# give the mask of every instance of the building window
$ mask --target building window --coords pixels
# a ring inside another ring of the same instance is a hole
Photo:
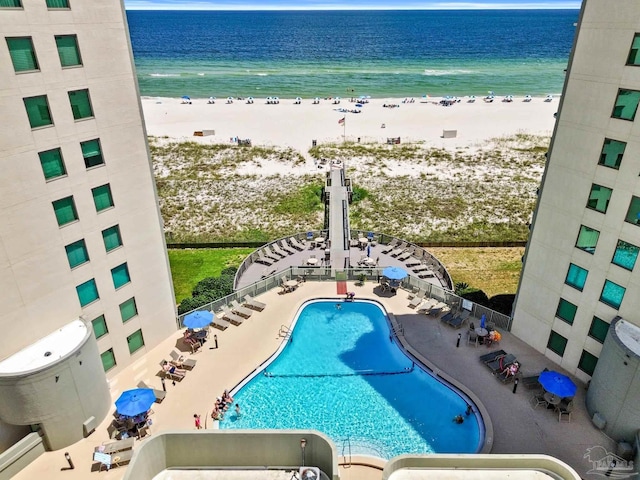
[[[89,261],[89,257],[88,252],[84,239],[80,240],[66,246],[65,247],[70,267],[72,269]]]
[[[598,358],[593,355],[585,350],[583,350],[580,360],[578,364],[578,368],[589,375],[593,375],[598,359]]]
[[[576,243],[576,248],[580,249],[589,253],[593,254],[595,251],[599,236],[600,232],[587,226],[581,225],[578,237]]]
[[[637,196],[632,196],[629,208],[626,215],[625,221],[636,225],[640,225],[640,198],[636,197]]]
[[[30,125],[32,129],[49,125],[53,125],[53,121],[51,115],[46,95],[40,95],[42,96],[28,97],[23,99],[29,120]]]
[[[88,89],[81,90],[71,91],[68,94],[73,114],[74,119],[76,120],[93,117],[93,113],[89,95]]]
[[[127,337],[127,341],[130,353],[132,354],[144,346],[144,341],[143,336],[141,330],[138,330],[131,335]]]
[[[623,89],[619,89],[618,94],[612,115],[613,118],[615,118],[632,121],[634,120],[640,99],[640,91],[629,90]]]
[[[602,292],[600,297],[600,301],[616,309],[619,309],[624,297],[626,290],[626,288],[608,280],[606,280],[604,284]]]
[[[625,142],[610,139],[606,138],[604,143],[598,164],[604,166],[615,169],[619,169],[626,146]]]
[[[112,250],[122,246],[122,240],[118,224],[114,226],[109,228],[102,231],[102,234],[106,252],[110,252]]]
[[[616,250],[613,257],[612,262],[617,265],[628,270],[633,270],[635,263],[637,259],[640,248],[636,246],[621,240],[618,240]]]
[[[22,5],[21,0],[0,0],[0,8],[22,8]]]
[[[86,168],[90,168],[96,166],[104,164],[103,155],[102,157],[101,147],[99,139],[95,139],[80,143],[81,147],[85,165]]]
[[[608,332],[610,325],[606,322],[599,318],[594,316],[592,321],[588,335],[596,340],[600,343],[604,343],[604,341]]]
[[[6,40],[15,72],[39,71],[39,67],[31,37],[7,37]]]
[[[577,309],[577,306],[561,298],[558,305],[556,313],[556,317],[561,319],[570,324],[573,324]]]
[[[576,265],[571,263],[569,267],[565,281],[566,284],[575,288],[581,291],[583,290],[587,277],[588,271]]]
[[[70,8],[68,0],[46,0],[46,4],[48,8],[53,9],[66,9]]]
[[[76,35],[56,35],[55,39],[60,60],[62,67],[82,66],[82,62],[78,46]]]
[[[136,302],[134,296],[126,301],[119,305],[121,316],[123,323],[129,320],[138,314]]]
[[[630,51],[627,61],[627,65],[640,65],[640,57],[639,53],[640,49],[640,34],[636,33],[633,40]]]
[[[567,343],[567,339],[554,331],[551,331],[548,341],[547,348],[554,352],[562,357],[564,353]]]
[[[101,315],[93,320],[92,319],[92,324],[95,337],[98,339],[104,335],[108,334],[108,330],[106,322],[104,315]]]
[[[114,206],[113,200],[109,184],[106,184],[92,189],[92,193],[97,213],[98,212]]]
[[[81,308],[99,299],[99,296],[96,284],[94,279],[92,279],[76,287],[77,293],[80,302]]]
[[[129,273],[127,264],[126,262],[112,269],[111,270],[112,279],[116,290],[121,287],[131,282],[130,274]]]
[[[71,196],[52,202],[52,203],[57,221],[59,226],[63,226],[67,224],[75,221],[79,219],[77,212],[74,201],[72,196]]]
[[[51,180],[62,176],[66,176],[66,170],[60,148],[54,149],[38,153],[45,180]]]
[[[114,349],[109,349],[101,354],[101,358],[104,370],[106,372],[116,366],[116,362],[115,357],[113,350]]]
[[[608,206],[612,193],[612,189],[602,186],[596,184],[592,184],[591,190],[587,204],[587,208],[593,209],[602,213],[606,213]]]

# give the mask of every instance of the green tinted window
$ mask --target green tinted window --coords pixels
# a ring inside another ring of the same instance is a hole
[[[124,302],[119,306],[122,319],[123,323],[127,321],[132,318],[138,314],[136,303],[134,296],[128,300]]]
[[[561,298],[558,305],[556,313],[556,317],[560,318],[570,324],[572,324],[574,320],[577,310],[577,306]]]
[[[592,184],[591,190],[588,202],[586,207],[603,213],[606,213],[612,193],[612,189],[602,186],[596,184]]]
[[[640,49],[640,34],[636,33],[633,40],[629,55],[627,61],[627,65],[640,65],[640,57],[639,53]]]
[[[76,287],[77,292],[81,307],[83,307],[99,299],[99,296],[96,284],[94,279],[92,279]]]
[[[116,366],[116,362],[114,354],[113,349],[109,349],[101,354],[101,358],[104,370],[106,372],[112,368]]]
[[[70,268],[74,268],[89,261],[89,257],[88,253],[84,239],[78,241],[68,245],[65,248],[69,262]]]
[[[69,4],[68,0],[46,0],[46,4],[48,8],[69,8]]]
[[[608,280],[606,280],[604,284],[602,292],[600,297],[600,301],[616,309],[619,308],[623,300],[626,290],[626,288]]]
[[[580,360],[578,364],[578,368],[583,371],[589,375],[593,375],[598,359],[597,357],[583,349]]]
[[[93,117],[93,113],[91,104],[89,96],[89,92],[86,88],[82,90],[72,91],[68,92],[69,98],[74,119],[76,120]]]
[[[55,37],[55,39],[60,60],[62,67],[78,66],[82,64],[76,35],[60,35]]]
[[[101,147],[99,139],[95,139],[80,143],[81,147],[85,165],[86,168],[90,168],[99,165],[104,164],[103,155],[102,157]]]
[[[132,354],[139,349],[144,346],[144,341],[142,331],[138,330],[131,335],[127,337],[127,341],[130,353]]]
[[[15,72],[35,71],[40,69],[39,68],[31,37],[12,37],[6,39],[10,55]]]
[[[577,241],[576,242],[576,248],[580,249],[592,254],[594,253],[598,241],[599,235],[599,231],[583,225],[581,225]]]
[[[131,281],[130,276],[128,269],[127,262],[116,267],[111,270],[112,279],[114,284],[114,288],[117,289],[125,285]]]
[[[108,334],[108,330],[106,322],[104,315],[100,315],[100,316],[93,320],[92,319],[92,323],[94,334],[97,339],[107,334]]]
[[[21,8],[22,4],[20,0],[0,0],[0,8],[12,8],[10,7]]]
[[[66,171],[61,152],[62,151],[58,148],[39,153],[40,163],[46,180],[50,180],[62,176],[66,176]]]
[[[106,251],[108,252],[122,245],[122,241],[120,233],[119,227],[120,226],[116,225],[102,231],[103,239]]]
[[[41,96],[29,97],[23,99],[31,128],[36,128],[54,124],[50,112],[46,95],[41,95]]]
[[[613,258],[611,262],[628,270],[633,270],[637,259],[640,248],[636,246],[621,240],[619,240]]]
[[[561,356],[563,356],[567,343],[567,339],[554,331],[551,331],[548,342],[547,347],[549,349]]]
[[[620,89],[616,101],[612,115],[613,118],[617,118],[625,120],[634,121],[640,99],[640,91]]]
[[[114,206],[113,200],[109,184],[107,184],[99,187],[93,188],[92,191],[95,206],[98,213],[103,210]]]
[[[633,195],[625,218],[625,221],[636,225],[640,225],[640,198],[637,197]]]
[[[597,317],[594,316],[591,324],[589,332],[589,336],[595,339],[601,343],[604,343],[604,341],[608,332],[610,325],[606,322]]]
[[[78,220],[78,216],[72,196],[52,202],[57,221],[59,226],[62,226],[72,222]]]
[[[606,138],[605,140],[598,164],[604,166],[618,170],[620,166],[624,153],[626,147],[626,143]]]
[[[586,280],[588,273],[588,271],[574,264],[570,264],[565,281],[566,284],[571,286],[581,291],[583,290]]]

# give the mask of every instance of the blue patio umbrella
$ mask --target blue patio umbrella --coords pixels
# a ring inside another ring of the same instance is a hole
[[[403,269],[399,267],[390,266],[385,268],[382,272],[383,276],[391,280],[401,280],[407,277],[408,273]]]
[[[134,389],[123,392],[115,403],[116,408],[119,414],[132,417],[146,412],[150,409],[156,398],[153,390],[148,388],[142,388],[138,389]]]
[[[370,257],[371,255],[371,246],[372,245],[368,244],[367,249],[367,257]]]
[[[189,328],[202,328],[208,326],[212,322],[213,318],[213,314],[208,311],[195,311],[185,316],[183,320],[183,325]]]
[[[186,100],[190,100],[190,97],[188,95],[184,95],[183,97],[182,95],[182,99]]]
[[[539,376],[539,382],[547,392],[563,398],[576,396],[577,387],[573,381],[567,376],[555,371],[544,371]]]
[[[480,324],[480,328],[485,328],[486,322],[486,314],[482,314]]]

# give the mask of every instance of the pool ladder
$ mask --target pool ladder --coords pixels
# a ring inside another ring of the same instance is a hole
[[[341,466],[344,468],[350,468],[352,464],[351,449],[351,444],[350,437],[343,440],[342,451],[341,456],[342,454],[343,460]]]
[[[292,334],[291,329],[287,326],[283,324],[282,324],[279,331],[278,336],[281,338],[286,339],[290,339]]]
[[[394,337],[398,337],[398,335],[403,335],[404,337],[404,329],[403,325],[399,324],[398,323],[396,327],[392,325],[392,331],[390,335],[390,340],[394,339],[392,338]]]

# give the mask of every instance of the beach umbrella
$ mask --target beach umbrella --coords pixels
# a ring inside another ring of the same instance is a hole
[[[115,403],[116,408],[119,414],[126,416],[132,417],[148,411],[156,399],[154,391],[148,388],[140,388],[126,391],[122,393]]]
[[[390,266],[385,268],[382,272],[382,275],[391,280],[401,280],[405,278],[408,274],[405,270],[399,267]]]
[[[188,328],[202,328],[208,326],[212,322],[213,318],[213,314],[208,311],[195,311],[185,316],[183,320],[183,325]]]
[[[185,95],[181,97],[183,100],[190,100],[190,97],[186,95]]]
[[[368,244],[367,249],[367,257],[370,257],[371,255],[371,246],[372,245]]]
[[[562,398],[571,397],[575,396],[577,389],[577,387],[573,381],[567,376],[555,371],[543,371],[539,376],[539,382],[543,387],[545,391]]]
[[[482,314],[480,324],[480,328],[483,328],[484,330],[486,323],[486,314]]]

